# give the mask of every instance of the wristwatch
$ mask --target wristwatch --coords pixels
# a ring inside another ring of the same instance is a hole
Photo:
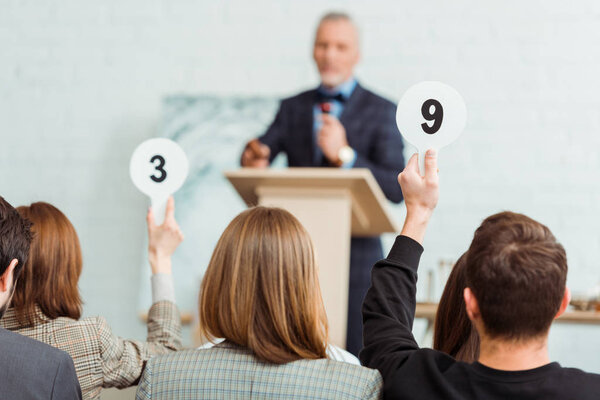
[[[351,162],[355,157],[355,151],[351,147],[346,145],[346,146],[341,147],[338,152],[338,167],[340,167],[345,164]]]

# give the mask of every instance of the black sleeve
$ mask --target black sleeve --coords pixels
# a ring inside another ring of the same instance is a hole
[[[67,353],[64,353],[64,357],[60,361],[55,378],[53,387],[52,398],[54,400],[61,400],[82,399],[82,395],[79,382],[77,377],[72,359]]]
[[[391,103],[385,106],[383,111],[380,115],[377,129],[375,135],[374,146],[371,153],[368,158],[363,155],[358,154],[354,166],[356,168],[366,168],[370,169],[385,195],[391,202],[400,203],[403,199],[402,192],[397,179],[398,174],[404,169],[403,144],[395,119],[395,109]]]
[[[258,138],[260,142],[266,145],[270,148],[270,157],[269,161],[272,162],[279,153],[284,150],[283,142],[283,138],[287,130],[285,106],[285,101],[282,101],[274,120],[264,134]]]
[[[378,369],[381,373],[385,383],[386,379],[390,379],[411,354],[419,349],[412,332],[416,303],[416,288],[418,263],[423,250],[422,246],[412,239],[405,236],[398,236],[387,258],[376,263],[372,271],[372,283],[363,303],[363,333],[364,347],[360,354],[361,363],[367,367]]]

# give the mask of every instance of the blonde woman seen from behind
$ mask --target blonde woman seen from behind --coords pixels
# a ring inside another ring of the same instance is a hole
[[[378,371],[329,359],[327,352],[327,320],[319,287],[318,270],[310,237],[297,219],[288,212],[277,208],[256,207],[242,212],[226,228],[216,246],[201,285],[200,306],[200,328],[203,335],[212,340],[221,338],[225,340],[209,348],[190,350],[152,358],[148,363],[137,390],[137,399],[174,400],[201,399],[271,399],[292,398],[331,399],[376,399],[380,397],[382,381]]]

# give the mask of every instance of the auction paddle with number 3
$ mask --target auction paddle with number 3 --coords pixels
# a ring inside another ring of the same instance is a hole
[[[135,150],[130,161],[130,177],[137,188],[150,197],[156,223],[159,225],[163,223],[167,200],[170,195],[176,192],[184,183],[188,173],[189,166],[186,154],[178,144],[171,140],[164,138],[154,138],[141,143]]]

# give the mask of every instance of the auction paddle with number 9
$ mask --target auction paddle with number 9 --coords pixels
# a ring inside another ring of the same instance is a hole
[[[462,132],[466,123],[466,107],[462,96],[453,88],[441,82],[425,81],[410,87],[399,101],[396,116],[397,125],[402,135],[406,140],[417,148],[419,155],[419,163],[420,173],[424,176],[424,154],[429,149],[438,150],[456,140]]]

